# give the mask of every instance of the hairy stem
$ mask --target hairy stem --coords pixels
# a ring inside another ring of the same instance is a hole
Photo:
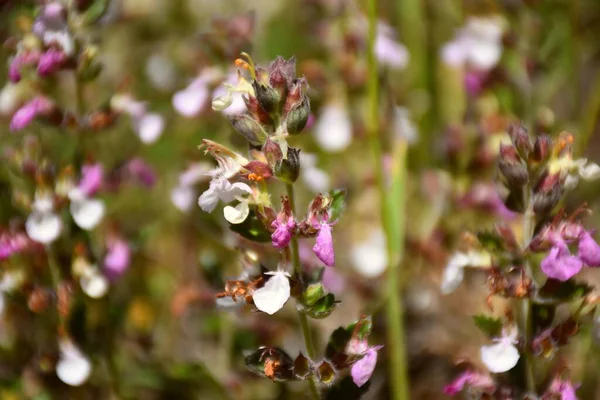
[[[409,390],[406,364],[406,346],[403,322],[403,301],[400,291],[400,267],[403,254],[405,221],[404,222],[406,167],[406,141],[402,139],[393,144],[391,153],[392,161],[392,171],[388,187],[383,169],[382,144],[379,135],[379,88],[377,64],[374,52],[377,24],[376,0],[368,0],[369,17],[368,82],[369,106],[369,116],[367,122],[368,136],[374,157],[378,186],[380,195],[382,224],[386,238],[389,268],[387,275],[387,302],[386,306],[387,316],[387,340],[390,365],[389,378],[392,388],[391,396],[395,400],[409,400]]]
[[[532,310],[531,300],[527,297],[521,301],[521,332],[525,339],[525,368],[527,391],[535,395],[536,389],[534,367],[532,355],[530,349],[533,331],[531,310]],[[527,248],[533,236],[535,225],[535,214],[533,208],[533,200],[528,186],[524,193],[527,206],[523,220],[523,241],[522,245],[523,249]],[[532,269],[528,258],[525,262],[525,267],[527,275],[533,279]]]
[[[314,362],[316,359],[316,353],[307,317],[305,313],[298,309],[298,313],[306,350],[308,357]],[[300,262],[298,241],[296,237],[293,237],[291,241],[292,260],[294,271],[294,276],[298,281],[302,282],[302,272]],[[320,395],[314,375],[311,375],[309,382],[310,392],[313,399],[320,399]],[[288,197],[292,211],[295,215],[295,197],[293,184],[286,184],[286,188]]]

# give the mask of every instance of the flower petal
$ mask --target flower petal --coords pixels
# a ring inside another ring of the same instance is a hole
[[[67,385],[76,387],[81,385],[90,377],[92,366],[90,360],[84,355],[71,343],[65,344],[64,341],[61,345],[61,355],[57,364],[56,365],[56,373],[59,379]]]
[[[500,373],[508,371],[515,367],[520,357],[520,355],[517,349],[508,338],[503,338],[498,343],[491,345],[481,347],[481,360],[492,373]]]
[[[136,122],[136,130],[141,141],[146,144],[151,144],[155,142],[159,139],[162,134],[164,127],[165,123],[164,119],[160,114],[152,113],[146,113],[141,116]]]
[[[341,152],[349,146],[352,140],[352,125],[346,108],[340,104],[330,104],[325,106],[316,124],[314,132],[316,142],[324,150],[330,152]]]
[[[365,354],[363,358],[354,363],[351,369],[351,375],[354,383],[359,387],[363,386],[371,377],[375,369],[377,361],[378,356],[377,352],[374,348],[370,348]]]
[[[27,218],[25,226],[27,234],[33,240],[45,244],[51,243],[58,238],[62,230],[62,219],[57,215],[52,213],[35,211]]]
[[[249,214],[249,206],[247,201],[241,201],[236,207],[226,206],[223,211],[224,212],[224,216],[227,221],[232,224],[239,224],[245,221]]]
[[[319,232],[317,236],[315,245],[313,246],[313,250],[316,256],[327,266],[334,266],[335,262],[335,256],[333,244],[332,229],[330,225],[326,223],[322,223]]]
[[[191,118],[200,113],[205,106],[209,96],[208,88],[205,86],[201,87],[189,87],[183,90],[179,91],[173,96],[172,101],[174,107],[178,113],[185,117]]]
[[[84,199],[80,201],[72,201],[71,203],[70,210],[75,223],[81,228],[85,230],[92,230],[100,223],[105,213],[105,206],[103,201],[98,199]]]
[[[600,267],[600,247],[593,238],[589,232],[584,232],[580,238],[578,246],[578,256],[586,265],[594,267]]]
[[[108,291],[109,287],[109,283],[106,277],[98,271],[93,270],[89,273],[83,275],[80,279],[80,284],[83,292],[90,297],[95,299],[102,298]]]
[[[554,246],[546,257],[542,261],[540,265],[542,270],[548,277],[562,281],[566,281],[576,275],[583,268],[583,262],[578,258],[569,254],[568,253],[568,249],[566,250],[558,246]]]
[[[171,201],[176,208],[183,212],[188,212],[191,208],[194,202],[194,199],[196,195],[195,191],[192,187],[188,186],[178,186],[171,190],[170,197]],[[207,198],[204,192],[203,194],[204,198],[201,197],[203,204],[208,208]],[[200,206],[204,209],[204,208],[199,201]],[[216,200],[218,203],[218,196]],[[210,210],[214,209],[214,207]]]
[[[282,271],[276,271],[273,275],[265,284],[262,288],[255,290],[253,294],[253,300],[255,305],[259,310],[271,315],[280,310],[290,297],[290,284],[286,273]]]

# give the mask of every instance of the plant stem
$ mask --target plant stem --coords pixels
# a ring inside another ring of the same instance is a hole
[[[521,303],[521,330],[525,338],[525,368],[527,391],[532,394],[535,394],[536,389],[534,368],[532,356],[529,348],[532,338],[532,317],[531,312],[532,306],[530,298],[524,298]],[[524,196],[527,206],[524,216],[523,227],[523,241],[522,246],[524,250],[528,247],[533,236],[535,225],[535,214],[533,208],[533,200],[530,191],[530,187],[524,188]],[[527,275],[533,279],[532,269],[528,257],[525,262],[525,267]]]
[[[51,245],[46,245],[46,252],[48,259],[48,264],[50,272],[53,287],[58,296],[59,285],[61,280],[61,276],[60,269],[56,261],[55,255]],[[64,328],[65,322],[58,303],[57,302],[56,309],[57,317],[58,331],[61,332]]]
[[[378,71],[374,51],[377,23],[376,0],[368,0],[369,24],[368,72],[369,116],[367,123],[368,136],[373,153],[380,197],[382,225],[386,236],[388,262],[389,266],[387,276],[387,343],[389,347],[390,367],[391,397],[395,400],[409,400],[409,389],[406,365],[406,345],[403,321],[403,301],[400,291],[400,268],[403,255],[405,220],[404,222],[405,202],[406,161],[407,145],[404,139],[394,140],[391,153],[392,161],[391,186],[387,185],[383,169],[382,146],[379,135],[379,92]]]
[[[316,353],[307,317],[305,313],[298,309],[298,314],[307,353],[309,359],[314,362],[316,358]],[[291,241],[292,260],[295,278],[302,283],[302,272],[300,263],[298,242],[296,237],[293,237]],[[313,399],[320,399],[320,395],[314,375],[310,375],[309,384],[310,392]],[[286,184],[286,188],[288,197],[292,211],[295,215],[295,197],[293,184]]]

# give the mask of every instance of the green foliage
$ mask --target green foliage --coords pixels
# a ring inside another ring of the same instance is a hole
[[[500,318],[496,318],[481,314],[473,316],[474,322],[479,329],[488,337],[492,338],[500,336],[502,329],[502,321]]]

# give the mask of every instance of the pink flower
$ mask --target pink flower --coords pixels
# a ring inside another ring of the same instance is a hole
[[[108,252],[104,259],[104,268],[107,274],[112,277],[118,277],[124,273],[130,265],[131,253],[129,245],[123,239],[114,239],[109,241],[108,246]]]
[[[284,248],[288,246],[291,239],[296,226],[296,223],[293,216],[286,217],[281,214],[272,223],[272,227],[276,228],[271,237],[272,239],[272,243],[275,248]]]
[[[547,256],[541,263],[541,270],[549,277],[561,281],[566,281],[576,275],[583,268],[583,262],[578,258],[570,254],[567,245],[563,242],[554,245]]]
[[[546,395],[550,396],[555,395],[559,395],[561,400],[577,400],[576,391],[576,387],[570,381],[566,380],[562,380],[557,377],[552,382],[546,394]]]
[[[333,243],[332,230],[331,225],[325,222],[322,222],[316,240],[313,250],[317,257],[327,266],[334,266],[335,262],[335,257]]]
[[[478,372],[470,371],[465,371],[457,377],[457,378],[444,388],[444,392],[446,395],[453,396],[459,393],[467,386],[481,389],[485,391],[493,391],[494,387],[494,383],[490,376]]]
[[[323,272],[322,281],[323,286],[328,292],[333,293],[337,295],[341,294],[344,290],[346,283],[344,277],[337,272],[335,268],[325,268]]]
[[[139,158],[135,158],[130,160],[127,166],[128,172],[135,178],[140,181],[143,185],[147,187],[151,187],[155,184],[157,179],[154,171],[150,165],[146,163],[143,159]]]
[[[27,236],[23,234],[13,234],[5,233],[0,235],[0,261],[10,258],[13,255],[22,251],[26,249],[27,246],[31,244],[31,242]]]
[[[44,97],[39,96],[24,105],[18,110],[16,111],[11,120],[10,127],[11,132],[18,131],[23,129],[29,125],[38,115],[47,113],[52,110],[53,105],[51,101]]]
[[[378,355],[377,351],[383,346],[375,346],[367,349],[362,358],[354,363],[351,368],[351,375],[354,383],[359,387],[363,386],[371,377],[375,369],[377,361]]]
[[[21,74],[21,70],[23,67],[35,65],[37,64],[40,58],[40,53],[36,51],[31,51],[18,54],[12,60],[9,66],[8,75],[9,79],[14,83],[19,82],[22,78]]]
[[[594,267],[600,267],[600,247],[595,241],[590,233],[585,230],[581,235],[579,239],[578,248],[578,256],[584,264]]]
[[[86,196],[91,196],[97,192],[102,185],[104,176],[104,171],[102,165],[97,163],[98,164],[87,164],[82,167],[82,175],[81,179],[79,183],[79,188]]]
[[[64,51],[52,48],[51,48],[44,52],[41,56],[37,67],[37,71],[38,75],[43,76],[47,76],[55,72],[61,68],[65,64],[67,57]]]

